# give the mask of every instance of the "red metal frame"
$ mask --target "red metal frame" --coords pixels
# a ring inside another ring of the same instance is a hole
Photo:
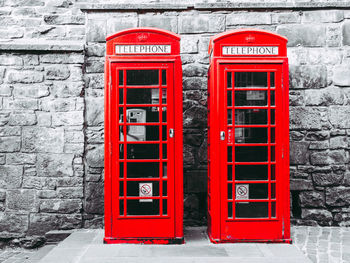
[[[208,197],[208,234],[212,242],[291,242],[290,235],[289,178],[289,122],[288,63],[286,45],[287,39],[278,35],[262,30],[233,30],[213,37],[209,45],[210,63],[208,83]],[[237,183],[242,184],[247,183],[268,184],[268,194],[266,199],[248,199],[249,203],[267,202],[268,208],[268,216],[263,218],[235,218],[235,203],[247,202],[247,200],[235,200],[235,187]],[[267,72],[267,88],[240,88],[234,86],[234,72]],[[240,181],[235,178],[235,165],[249,165],[268,164],[268,175],[267,180],[250,180]],[[235,143],[235,129],[244,127],[264,127],[268,128],[266,143]],[[222,55],[222,46],[278,46],[278,54],[270,55]],[[265,90],[267,95],[267,106],[234,106],[235,91]],[[267,162],[235,162],[235,149],[238,145],[247,147],[260,146],[267,147]],[[260,110],[267,109],[267,124],[241,125],[235,124],[235,109],[255,109]],[[227,88],[227,72],[232,72],[232,87]],[[227,106],[227,90],[232,91],[232,106]],[[228,162],[227,157],[227,147],[232,146],[232,161]],[[232,110],[232,124],[227,124],[227,110]],[[227,178],[227,165],[232,165],[232,180]],[[275,81],[275,88],[270,87],[270,76],[274,71]],[[270,105],[270,96],[272,90],[275,94],[275,105]],[[276,205],[276,217],[271,216],[271,203]],[[275,127],[275,141],[271,142],[271,127]],[[275,180],[271,179],[271,165],[275,165]],[[274,108],[275,114],[275,123],[271,125],[271,112]],[[275,198],[271,198],[271,189],[273,183],[276,191]],[[228,210],[229,203],[232,203],[232,217],[229,217]],[[226,132],[225,140],[220,140],[220,131]],[[272,146],[275,152],[275,161],[271,160],[271,152]],[[231,185],[232,198],[228,198],[228,189]]]
[[[180,47],[180,36],[170,32],[153,28],[136,28],[122,31],[107,37],[105,71],[105,233],[104,242],[109,243],[155,243],[160,244],[183,243],[183,180],[182,157],[182,79],[181,59],[179,55]],[[151,69],[159,71],[159,86],[126,86],[126,70],[133,69]],[[155,123],[128,123],[126,119],[126,111],[127,107],[157,107],[159,112],[159,121]],[[115,54],[115,44],[122,45],[171,45],[171,54]],[[136,88],[159,88],[159,104],[126,104],[127,91]],[[138,200],[145,199],[159,200],[159,215],[127,215],[127,200]],[[159,126],[159,139],[155,141],[127,141],[127,127],[138,125],[147,126]],[[159,178],[127,178],[127,164],[132,163],[159,163]],[[146,197],[132,196],[127,196],[127,182],[139,182],[137,181],[159,183],[159,196]],[[127,147],[132,144],[146,145],[159,144],[159,159],[127,159]],[[174,137],[163,140],[163,127],[167,127],[165,133],[169,134],[169,129],[174,129]],[[162,85],[161,71],[166,69],[167,79],[166,85]],[[167,103],[162,102],[162,88],[167,90]],[[167,178],[162,177],[164,163],[167,163]],[[119,159],[119,148],[122,144],[124,148],[123,158]],[[122,163],[124,167],[124,174],[120,178],[119,167]],[[119,109],[123,110],[123,122],[119,122]],[[121,104],[119,98],[119,89],[123,89],[123,99]],[[163,145],[167,145],[167,156],[163,158]],[[167,195],[163,196],[163,183],[167,184]],[[163,107],[166,107],[166,121],[162,120]],[[124,77],[123,83],[119,83],[119,70]],[[123,139],[119,138],[119,128],[123,129]],[[163,201],[167,203],[167,214],[163,210]],[[123,212],[120,212],[119,203],[123,204]]]

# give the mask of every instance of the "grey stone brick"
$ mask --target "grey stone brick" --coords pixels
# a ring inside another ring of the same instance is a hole
[[[307,106],[321,106],[338,105],[342,105],[344,102],[344,95],[341,89],[336,87],[329,87],[324,89],[318,90],[305,90],[305,102]]]
[[[25,152],[42,152],[61,153],[63,152],[64,138],[64,132],[63,128],[51,128],[39,127],[41,128],[35,127],[23,127],[22,132],[22,150]]]
[[[28,216],[27,214],[19,213],[7,212],[3,212],[5,213],[1,213],[0,228],[0,238],[6,238],[21,237],[25,235],[25,231],[27,231],[28,227]]]
[[[84,134],[82,130],[75,130],[71,131],[65,131],[65,142],[74,143],[83,143],[84,141]]]
[[[0,201],[3,202],[6,200],[6,191],[4,190],[0,190]]]
[[[74,111],[75,109],[76,103],[76,99],[74,98],[57,98],[55,99],[49,98],[45,99],[43,99],[41,104],[41,108],[43,111],[60,112],[65,112]]]
[[[12,27],[8,29],[0,29],[0,38],[3,39],[13,39],[22,38],[24,35],[24,29],[22,28],[14,28]]]
[[[87,84],[88,88],[97,89],[103,89],[104,87],[104,78],[103,74],[89,74],[86,76],[87,80]]]
[[[101,44],[97,43],[93,44],[92,43],[86,46],[86,55],[90,57],[93,56],[101,57],[105,56],[105,48],[106,50],[105,44]]]
[[[15,112],[11,114],[8,123],[8,125],[13,126],[28,126],[35,125],[37,122],[36,116],[34,113],[28,112]]]
[[[344,136],[337,136],[335,137],[331,137],[330,140],[330,149],[347,149],[349,145],[348,144],[348,138]]]
[[[37,83],[43,82],[44,78],[44,77],[43,73],[39,72],[35,72],[27,70],[23,70],[21,71],[10,71],[8,74],[8,82],[11,83],[22,83],[26,84]]]
[[[38,210],[38,206],[36,202],[36,190],[27,190],[21,189],[23,190],[8,190],[7,193],[7,198],[6,202],[7,208],[11,210],[20,211],[37,212]]]
[[[299,179],[291,178],[290,181],[290,189],[291,191],[298,190],[298,191],[303,190],[313,190],[313,185],[311,180],[303,179]]]
[[[23,61],[25,66],[36,66],[40,64],[39,61],[39,56],[37,55],[31,54],[27,54],[20,57],[24,58],[23,59]]]
[[[338,187],[332,187],[326,188],[326,203],[327,205],[336,207],[341,206],[349,205],[350,203],[350,194],[349,187],[340,186]]]
[[[331,151],[314,152],[310,154],[310,160],[311,164],[316,165],[320,165],[339,164],[343,164],[348,162],[349,158],[348,153],[343,150],[333,150]]]
[[[87,143],[103,143],[104,141],[104,129],[100,127],[88,127],[86,131],[86,137]]]
[[[74,199],[83,198],[84,194],[83,193],[83,187],[69,187],[65,188],[58,188],[57,191],[58,198],[63,199]]]
[[[83,125],[84,121],[83,111],[72,111],[70,112],[60,112],[52,113],[52,125],[55,126],[77,125]]]
[[[89,97],[91,98],[86,98],[85,103],[86,101],[86,121],[87,125],[92,126],[98,126],[104,123],[104,107],[103,109],[104,102],[104,98],[93,98]]]
[[[330,106],[329,108],[328,117],[329,121],[333,126],[335,128],[350,128],[350,120],[348,117],[350,113],[350,108],[345,106]]]
[[[68,67],[65,65],[57,65],[53,66],[49,66],[45,67],[46,73],[46,79],[51,80],[64,80],[68,79],[70,75],[70,71]]]
[[[179,33],[185,33],[183,34],[190,33],[204,33],[209,31],[209,16],[207,15],[195,15],[191,14],[193,15],[189,15],[181,16],[179,18]]]
[[[235,12],[226,16],[226,25],[228,26],[243,25],[268,25],[272,23],[271,16],[271,14],[263,12]]]
[[[9,127],[5,126],[7,127],[0,127],[0,135],[1,137],[6,136],[20,136],[21,134],[21,128],[19,127]]]
[[[344,176],[344,174],[328,173],[313,173],[312,177],[315,184],[315,185],[320,186],[332,186],[339,185],[342,183]]]
[[[20,187],[22,182],[22,178],[23,170],[22,166],[16,165],[17,166],[3,165],[1,166],[0,167],[0,187],[3,189],[16,189]]]
[[[302,213],[301,215],[302,219],[311,220],[316,220],[319,224],[324,225],[330,225],[333,218],[332,215],[332,213],[324,209],[302,209]]]
[[[35,113],[36,115],[37,121],[37,125],[40,126],[46,127],[50,127],[52,122],[51,119],[51,113],[47,112],[36,111]]]
[[[79,53],[68,53],[66,54],[45,54],[40,56],[40,61],[41,63],[58,64],[83,64],[84,62],[84,58],[83,54]]]
[[[326,42],[328,47],[337,47],[341,46],[342,36],[342,31],[340,25],[331,25],[327,26],[327,35]]]
[[[288,46],[291,47],[300,45],[306,47],[318,47],[325,46],[326,42],[326,27],[323,25],[305,24],[297,25],[282,25],[277,27],[277,33],[288,38]]]
[[[62,15],[45,15],[44,18],[45,23],[51,25],[84,25],[85,21],[85,17],[81,15],[66,15],[68,16]]]
[[[0,137],[0,152],[12,152],[19,151],[21,146],[21,142],[20,137],[14,136],[10,136],[8,137]]]
[[[37,175],[41,177],[55,177],[72,176],[73,172],[72,163],[74,155],[72,154],[39,154],[38,153],[36,166],[37,170]]]
[[[40,212],[49,213],[57,213],[68,214],[80,212],[80,211],[82,207],[82,201],[77,199],[63,200],[57,199],[53,199],[49,200],[41,200],[40,203]]]
[[[104,187],[102,182],[97,183],[90,182],[86,184],[85,191],[86,194],[85,199],[86,200],[85,204],[84,209],[87,213],[98,214],[102,215],[105,213],[104,212],[103,191]]]
[[[8,98],[4,98],[3,103],[3,107],[4,109],[17,110],[34,110],[38,109],[38,100],[36,99],[26,98],[18,99]]]
[[[295,12],[283,12],[281,13],[272,13],[272,23],[275,24],[285,24],[296,23],[300,23],[301,19],[301,17],[299,13]]]
[[[0,55],[0,65],[7,66],[22,66],[23,64],[23,59],[20,57],[10,54],[8,55]]]
[[[198,53],[198,44],[199,40],[198,37],[194,36],[188,36],[184,35],[186,36],[182,36],[181,41],[181,53]]]
[[[207,76],[207,67],[203,65],[199,64],[189,64],[184,66],[183,67],[183,76],[186,77],[202,77]]]
[[[346,64],[347,65],[340,65],[334,68],[333,71],[333,81],[334,85],[339,86],[350,86],[350,65]]]
[[[178,25],[177,16],[173,16],[155,15],[150,15],[146,14],[148,15],[140,15],[139,18],[139,23],[141,27],[154,27],[167,30],[176,33],[178,32]],[[134,21],[132,20],[136,18],[126,18],[130,20],[128,21]],[[108,26],[109,22],[107,19],[107,24]],[[122,18],[121,21],[123,22]]]
[[[67,82],[63,83],[54,83],[50,89],[51,90],[51,94],[55,97],[62,98],[75,97],[79,97],[84,87],[84,84],[81,82]]]
[[[308,129],[321,130],[323,124],[326,120],[323,110],[315,107],[311,108],[312,107],[292,107],[290,111],[290,128],[293,129]]]
[[[87,33],[86,38],[87,42],[104,42],[107,34],[106,31],[106,20],[104,19],[89,18],[87,24]]]
[[[293,164],[306,164],[308,161],[308,150],[309,142],[291,142],[290,147],[290,163]]]
[[[316,11],[307,11],[303,12],[303,17],[302,22],[305,23],[335,23],[340,22],[345,19],[344,18],[344,14],[343,10],[320,10]]]
[[[11,165],[26,164],[35,164],[36,159],[36,155],[34,154],[22,153],[18,153],[18,152],[16,153],[8,153],[6,157],[7,163],[7,164]]]
[[[33,85],[33,84],[29,85],[25,85],[17,86],[19,85],[14,86],[13,90],[13,94],[15,98],[40,98],[45,97],[49,95],[49,90],[47,85],[37,84]]]
[[[323,192],[317,191],[302,191],[299,196],[301,205],[303,207],[325,207],[325,195]]]
[[[7,97],[12,95],[12,91],[13,87],[11,85],[7,85],[4,84],[0,85],[0,96],[2,96]],[[1,84],[1,80],[0,82]]]
[[[98,144],[100,145],[88,145],[86,151],[86,162],[89,167],[104,167],[104,145],[102,144]]]
[[[321,65],[310,66],[308,65],[297,66],[295,65],[291,65],[290,68],[290,73],[289,77],[290,81],[290,88],[293,89],[314,89],[326,87],[327,83],[327,69],[325,66]]]
[[[88,58],[87,62],[86,63],[86,72],[89,73],[103,73],[104,71],[104,57],[103,59],[99,58],[94,58]]]

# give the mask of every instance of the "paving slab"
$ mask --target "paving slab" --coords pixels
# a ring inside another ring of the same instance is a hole
[[[48,253],[45,257],[41,259],[40,263],[114,263],[118,262],[129,263],[185,263],[189,262],[194,263],[201,263],[205,262],[212,263],[216,262],[225,263],[281,263],[308,263],[312,262],[294,245],[286,244],[243,243],[229,244],[211,244],[206,234],[206,229],[202,227],[185,228],[185,244],[181,245],[127,244],[103,244],[103,230],[78,230],[74,232],[66,239]]]

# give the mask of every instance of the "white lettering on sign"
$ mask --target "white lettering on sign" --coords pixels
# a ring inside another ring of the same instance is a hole
[[[171,52],[171,45],[116,45],[115,48],[115,53],[118,54],[170,54]]]
[[[225,55],[278,55],[279,50],[277,46],[223,46],[222,49],[222,54]]]
[[[142,197],[152,197],[153,195],[153,187],[152,183],[139,183],[139,196]],[[139,202],[151,202],[154,200],[150,199],[140,199]]]
[[[245,200],[249,199],[249,185],[247,184],[236,184],[236,200]]]

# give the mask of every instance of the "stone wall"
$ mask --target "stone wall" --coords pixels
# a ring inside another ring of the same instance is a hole
[[[184,111],[184,159],[185,225],[206,224],[206,170],[207,166],[206,127],[208,44],[210,36],[230,29],[241,28],[261,28],[284,35],[289,39],[288,52],[290,67],[291,193],[293,222],[299,224],[350,225],[350,168],[349,164],[350,108],[350,4],[345,1],[330,2],[326,1],[309,2],[279,1],[234,1],[230,3],[195,1],[158,2],[147,4],[124,4],[120,1],[107,4],[89,4],[78,1],[10,0],[0,1],[0,38],[13,39],[5,44],[0,44],[0,238],[40,235],[51,229],[64,229],[82,227],[103,227],[103,143],[104,139],[103,124],[103,71],[106,35],[123,29],[141,26],[149,26],[167,29],[181,35],[181,55],[183,63]]]

